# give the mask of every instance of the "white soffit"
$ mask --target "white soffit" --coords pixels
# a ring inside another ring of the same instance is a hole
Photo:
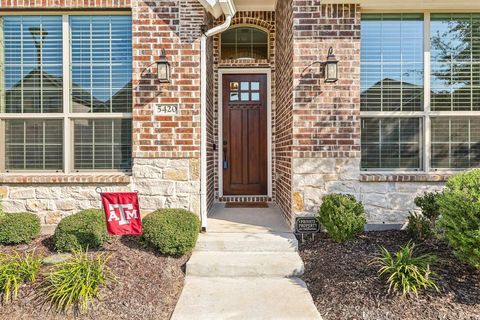
[[[238,11],[274,11],[275,9],[276,4],[277,0],[234,0],[236,7]]]
[[[366,11],[371,10],[379,11],[382,10],[389,11],[387,10],[398,11],[406,10],[410,11],[449,10],[480,10],[480,0],[322,0],[321,4],[360,4],[361,8]]]

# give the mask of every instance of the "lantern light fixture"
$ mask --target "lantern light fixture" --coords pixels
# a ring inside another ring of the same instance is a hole
[[[171,82],[170,81],[171,75],[171,71],[170,64],[167,59],[165,51],[165,49],[162,49],[161,55],[158,61],[157,62],[157,78],[160,82],[165,83]]]
[[[336,58],[333,52],[333,48],[331,46],[328,51],[328,54],[327,59],[325,63],[325,72],[324,70],[325,76],[325,82],[327,82],[332,83],[337,81],[338,79],[338,62],[339,62]]]

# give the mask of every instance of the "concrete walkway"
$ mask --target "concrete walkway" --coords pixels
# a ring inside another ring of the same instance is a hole
[[[271,319],[279,320],[296,319],[321,319],[305,284],[299,277],[305,272],[303,262],[298,254],[298,242],[285,224],[279,209],[272,205],[268,208],[248,209],[224,208],[222,204],[216,204],[208,221],[208,232],[200,235],[195,250],[186,267],[185,285],[172,317],[175,320]]]

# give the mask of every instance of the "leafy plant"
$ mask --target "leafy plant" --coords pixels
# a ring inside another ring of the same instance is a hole
[[[63,218],[57,226],[54,235],[54,242],[56,250],[61,251],[66,251],[85,250],[88,248],[95,248],[99,247],[111,238],[107,234],[105,217],[103,211],[98,209],[87,209]]]
[[[437,202],[437,198],[441,194],[437,192],[426,192],[421,196],[417,196],[414,200],[415,205],[420,208],[423,216],[430,220],[433,228],[437,219],[440,213],[440,207]]]
[[[470,264],[480,270],[480,169],[476,169],[454,175],[448,179],[444,192],[439,195],[437,201],[439,206],[440,216],[437,223],[437,228],[442,237],[453,249],[456,256],[460,259]]]
[[[41,288],[41,293],[45,295],[46,300],[50,303],[54,312],[66,312],[72,308],[76,314],[85,312],[93,299],[99,296],[99,291],[103,287],[110,281],[114,280],[114,276],[106,265],[108,261],[109,257],[102,254],[90,257],[87,252],[76,251],[72,257],[68,261],[58,264],[45,278]]]
[[[40,220],[38,216],[32,213],[28,213],[5,213],[3,217],[0,220],[0,244],[8,244],[29,243],[33,239],[39,235],[41,230]]]
[[[182,255],[189,252],[194,248],[200,229],[200,222],[198,216],[189,211],[182,209],[161,209],[147,215],[143,220],[143,240],[148,244],[158,249],[161,253],[176,256]]]
[[[17,252],[16,254],[8,255],[4,254],[0,255],[0,292],[3,296],[3,301],[7,303],[16,299],[17,298],[19,289],[22,283],[35,281],[36,276],[40,268],[42,261],[42,259],[31,254],[27,254],[20,256]]]
[[[431,237],[432,231],[431,221],[423,215],[419,213],[414,212],[410,212],[408,219],[407,231],[412,238],[420,240],[423,240]]]
[[[317,217],[322,226],[326,229],[331,237],[338,242],[343,242],[352,238],[357,234],[363,232],[366,221],[364,208],[361,202],[358,202],[352,195],[336,194],[325,195]]]
[[[373,259],[371,263],[379,267],[378,273],[382,276],[387,277],[387,282],[389,285],[388,292],[401,292],[403,296],[411,295],[413,294],[417,296],[419,291],[432,288],[438,291],[439,290],[434,279],[435,275],[430,268],[436,261],[436,256],[429,254],[418,256],[414,256],[414,250],[415,246],[411,241],[408,244],[400,248],[400,250],[393,254],[389,252],[386,248],[380,246],[380,252],[379,256]]]

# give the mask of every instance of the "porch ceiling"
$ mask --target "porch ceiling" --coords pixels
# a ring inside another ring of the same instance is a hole
[[[277,0],[234,0],[235,4],[238,11],[274,11]]]

